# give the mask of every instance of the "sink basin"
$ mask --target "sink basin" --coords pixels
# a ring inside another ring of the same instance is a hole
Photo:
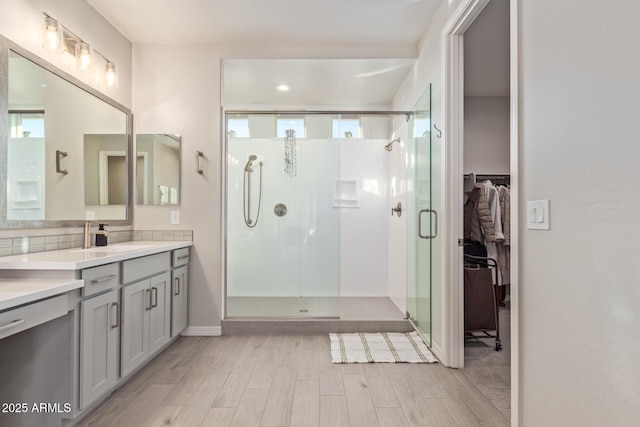
[[[113,245],[107,246],[94,247],[86,249],[80,249],[69,251],[72,252],[90,253],[111,254],[146,249],[151,247],[154,245]]]

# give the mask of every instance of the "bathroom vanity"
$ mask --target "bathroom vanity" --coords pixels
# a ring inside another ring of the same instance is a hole
[[[3,421],[13,426],[70,424],[95,406],[115,388],[142,367],[175,339],[187,325],[188,267],[191,241],[135,241],[85,249],[73,249],[0,257],[0,402],[13,405],[0,415]],[[34,411],[34,405],[49,404],[45,411]]]

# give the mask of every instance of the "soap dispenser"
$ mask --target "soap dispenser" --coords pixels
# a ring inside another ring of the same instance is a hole
[[[108,232],[103,227],[107,224],[99,224],[99,228],[97,232],[96,233],[95,242],[95,246],[107,246],[108,241],[107,238]]]

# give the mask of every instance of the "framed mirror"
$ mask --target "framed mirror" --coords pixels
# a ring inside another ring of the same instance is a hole
[[[180,205],[180,174],[181,136],[172,134],[136,134],[136,204],[143,205]]]
[[[131,190],[131,114],[129,110],[29,52],[0,36],[0,174],[0,187],[4,193],[0,215],[0,229],[80,226],[87,219],[106,221],[113,225],[127,225],[131,223],[132,211],[130,200]]]

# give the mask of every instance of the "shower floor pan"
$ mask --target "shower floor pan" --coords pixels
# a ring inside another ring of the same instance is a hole
[[[227,297],[227,318],[222,321],[222,334],[227,335],[250,334],[311,334],[335,332],[406,332],[414,330],[410,323],[388,297],[347,297],[333,298],[259,297]],[[340,305],[340,317],[330,315],[337,313],[338,301]]]

